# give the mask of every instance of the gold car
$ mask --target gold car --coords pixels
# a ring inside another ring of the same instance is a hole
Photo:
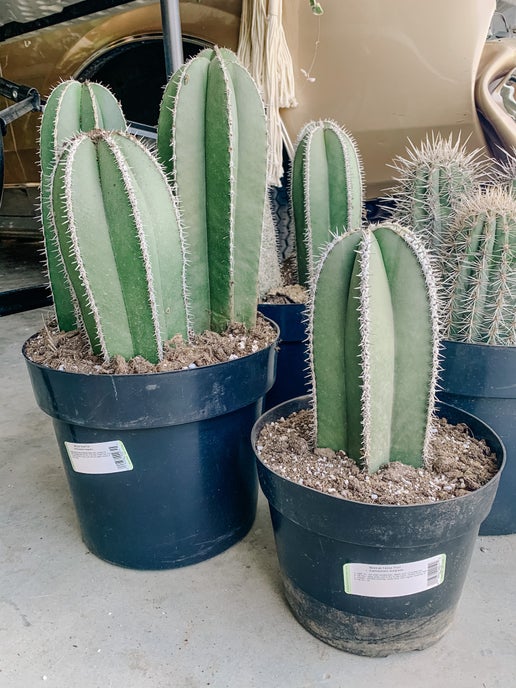
[[[294,70],[296,107],[281,110],[285,151],[289,153],[301,127],[312,118],[332,118],[347,128],[356,139],[363,158],[368,199],[375,199],[390,185],[392,169],[388,166],[396,155],[403,154],[409,139],[417,145],[430,131],[458,135],[472,148],[484,147],[491,156],[499,154],[499,145],[509,151],[516,143],[516,125],[498,95],[501,81],[510,88],[516,60],[513,38],[495,38],[489,30],[497,9],[495,0],[384,0],[320,0],[325,13],[315,16],[308,0],[283,0],[283,24]],[[113,8],[113,0],[56,0],[51,3],[41,0],[3,0],[0,10],[0,77],[35,88],[44,100],[58,80],[69,78],[97,80],[109,86],[119,97],[128,120],[152,126],[156,124],[159,102],[166,79],[160,2],[148,0],[119,1]],[[31,113],[8,125],[5,137],[5,190],[0,228],[3,235],[24,236],[38,230],[33,218],[39,179],[37,152],[39,113]],[[180,1],[180,12],[185,58],[204,46],[216,44],[238,49],[242,0]],[[0,109],[9,106],[9,100],[0,101]]]

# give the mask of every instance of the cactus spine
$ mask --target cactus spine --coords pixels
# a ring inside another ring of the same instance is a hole
[[[56,164],[51,182],[52,223],[54,238],[80,310],[80,316],[94,352],[108,359],[116,354],[128,359],[140,355],[155,364],[162,356],[162,342],[177,333],[187,336],[189,327],[187,303],[183,269],[185,250],[176,203],[164,174],[152,155],[133,137],[120,133],[95,131],[76,135],[63,150]]]
[[[192,304],[192,325],[195,332],[209,329],[222,332],[230,322],[240,321],[250,328],[255,325],[258,294],[258,275],[266,194],[267,150],[266,120],[262,101],[255,83],[230,50],[215,48],[202,51],[173,75],[166,88],[161,105],[158,126],[158,156],[169,175],[176,195],[180,200],[181,211],[191,255],[203,257],[205,267],[187,265],[186,276],[190,292],[199,297],[197,304]]]
[[[438,318],[437,291],[428,255],[415,235],[398,225],[384,224],[352,231],[336,238],[328,245],[317,267],[311,295],[310,318],[311,367],[314,386],[314,404],[317,446],[343,450],[357,462],[363,462],[371,473],[389,461],[399,461],[416,466],[423,465],[428,450],[429,424],[433,409],[438,366],[439,323]]]
[[[63,269],[50,218],[50,180],[56,160],[65,142],[74,135],[80,132],[104,128],[114,130],[125,130],[126,123],[119,104],[109,90],[99,84],[88,82],[81,83],[73,79],[61,83],[52,91],[46,103],[42,120],[40,134],[41,168],[41,213],[48,271],[57,319],[60,329],[66,331],[76,329],[76,307],[70,286],[63,275]]]
[[[302,284],[309,286],[315,264],[322,249],[335,234],[361,227],[363,211],[363,184],[362,165],[356,145],[351,135],[331,120],[321,120],[308,123],[299,134],[292,166],[291,181],[292,212],[295,224],[299,279]]]
[[[516,346],[516,200],[509,190],[498,187],[487,187],[484,191],[480,191],[474,196],[465,200],[458,210],[452,233],[452,240],[448,247],[451,257],[447,267],[449,274],[446,280],[449,286],[446,336],[451,340]]]
[[[390,192],[387,200],[395,202],[391,217],[392,220],[421,234],[428,246],[439,254],[442,242],[447,243],[449,230],[457,203],[466,195],[471,194],[479,182],[480,172],[479,149],[468,153],[465,146],[460,144],[460,137],[454,144],[451,135],[447,140],[438,134],[428,138],[418,147],[411,143],[406,158],[399,156],[393,162],[397,184]]]

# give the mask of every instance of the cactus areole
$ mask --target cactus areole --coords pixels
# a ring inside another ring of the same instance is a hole
[[[350,232],[337,238],[329,244],[319,264],[312,291],[310,320],[311,366],[314,385],[314,404],[317,446],[343,450],[354,460],[365,464],[370,473],[392,460],[416,466],[424,465],[429,439],[429,422],[433,413],[438,363],[438,321],[437,292],[428,257],[419,240],[410,232],[397,225],[384,224]]]

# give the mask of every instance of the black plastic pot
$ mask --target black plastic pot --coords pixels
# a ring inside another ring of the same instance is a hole
[[[277,371],[275,383],[266,396],[264,409],[267,410],[287,400],[309,393],[312,389],[308,378],[307,361],[307,336],[306,304],[275,304],[261,303],[258,307],[259,312],[277,324],[280,330],[280,338],[277,362]]]
[[[384,656],[392,653],[426,648],[441,638],[451,624],[462,590],[480,524],[487,514],[495,495],[500,472],[484,487],[463,497],[436,503],[408,506],[388,506],[359,503],[328,495],[284,479],[262,464],[257,456],[258,473],[261,487],[269,503],[280,568],[287,600],[295,617],[309,632],[330,645],[359,655]],[[460,410],[442,405],[442,413],[451,423],[466,422],[476,437],[485,439],[496,453],[502,469],[505,451],[498,437],[481,421]],[[262,416],[253,427],[252,441],[255,448],[259,431],[266,424],[308,406],[308,397],[301,397],[276,407]]]
[[[516,533],[516,347],[495,346],[445,341],[443,347],[442,368],[439,397],[445,402],[461,408],[485,421],[501,438],[506,448],[507,462],[492,509],[480,528],[480,535],[496,535]]]
[[[219,554],[246,535],[254,520],[256,511],[257,481],[250,438],[251,427],[261,412],[263,397],[273,384],[275,371],[275,343],[268,348],[230,362],[190,370],[137,375],[86,375],[53,370],[31,362],[24,353],[37,403],[44,412],[51,416],[85,544],[95,555],[114,564],[137,569],[165,569],[193,564]],[[108,473],[94,473],[103,466]]]

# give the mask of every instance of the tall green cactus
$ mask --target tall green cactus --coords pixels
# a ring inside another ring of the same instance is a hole
[[[52,280],[67,279],[72,286],[82,321],[94,352],[108,359],[116,354],[128,359],[140,355],[155,364],[162,356],[162,342],[179,333],[187,337],[189,328],[188,309],[184,277],[185,249],[176,202],[164,174],[151,153],[133,137],[122,133],[95,131],[79,134],[68,143],[57,160],[51,182],[51,227],[54,233],[51,243],[59,248],[60,264]],[[67,277],[62,275],[64,265]]]
[[[395,179],[397,183],[390,191],[387,200],[395,205],[390,216],[392,220],[421,234],[429,247],[439,254],[443,243],[447,243],[448,235],[456,206],[464,196],[471,193],[478,184],[482,169],[479,149],[468,153],[465,145],[461,145],[459,137],[454,144],[451,134],[447,140],[439,134],[432,134],[418,147],[411,143],[407,150],[407,157],[397,156],[392,165],[397,175]]]
[[[41,214],[50,282],[58,324],[61,330],[68,331],[76,328],[76,309],[70,287],[60,274],[62,271],[60,259],[50,218],[50,180],[56,160],[65,142],[76,133],[97,129],[126,130],[126,122],[118,102],[108,89],[98,84],[90,82],[81,83],[75,80],[62,81],[53,89],[46,103],[42,119],[40,134],[41,188]]]
[[[422,466],[428,453],[429,421],[432,416],[437,375],[439,330],[437,291],[427,252],[414,234],[398,225],[387,223],[349,232],[334,239],[327,247],[318,265],[312,287],[310,314],[310,344],[317,446],[343,450],[357,462],[363,462],[371,473],[389,461],[399,461],[416,466]]]
[[[178,198],[191,255],[204,257],[204,265],[187,265],[186,276],[190,293],[196,295],[196,303],[192,303],[192,327],[197,332],[207,329],[222,331],[230,322],[239,321],[250,327],[255,325],[258,296],[258,273],[266,194],[267,147],[266,121],[263,104],[256,85],[231,51],[215,47],[201,52],[173,75],[166,88],[161,105],[158,126],[158,157],[169,175]]]
[[[363,184],[362,165],[356,145],[352,137],[332,120],[321,120],[308,123],[299,134],[291,171],[291,198],[296,237],[299,282],[308,287],[313,274],[314,266],[322,249],[335,234],[361,227],[363,212]]]
[[[516,346],[516,200],[510,190],[494,186],[489,187],[464,201],[457,211],[457,216],[452,228],[451,239],[447,247],[449,258],[446,269],[448,273],[445,282],[449,287],[446,301],[448,305],[446,337],[456,341]]]

